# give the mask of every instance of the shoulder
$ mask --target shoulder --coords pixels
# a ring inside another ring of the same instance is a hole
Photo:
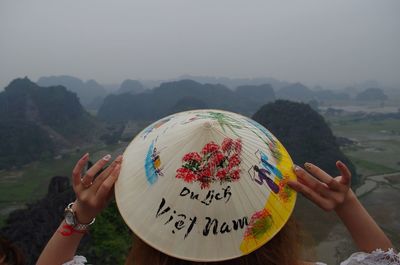
[[[370,253],[360,252],[353,253],[349,258],[339,264],[342,265],[400,265],[400,253],[396,253],[392,248],[387,251],[382,251],[380,248]],[[326,265],[326,263],[318,262],[301,262],[301,265]]]
[[[85,264],[87,261],[87,259],[83,256],[74,256],[73,260],[67,262],[62,265],[85,265]]]
[[[400,254],[398,254],[392,249],[387,250],[389,251],[384,251],[380,249],[378,249],[370,253],[360,252],[358,252],[353,254],[346,260],[341,263],[341,265],[359,265],[370,264],[391,265],[396,265],[400,264]]]

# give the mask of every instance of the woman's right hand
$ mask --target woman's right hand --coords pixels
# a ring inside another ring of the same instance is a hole
[[[342,175],[334,178],[317,166],[310,163],[305,163],[305,169],[298,166],[294,166],[294,171],[297,176],[297,181],[289,181],[288,185],[295,190],[301,193],[318,206],[326,211],[336,210],[342,206],[350,196],[351,191],[350,187],[351,179],[351,172],[344,163],[337,161],[336,166]]]
[[[95,178],[95,177],[109,162],[112,156],[108,155],[97,161],[83,176],[82,174],[83,170],[89,159],[89,154],[87,153],[78,161],[72,173],[72,178],[73,188],[76,195],[76,200],[73,206],[73,209],[76,213],[76,217],[80,223],[85,224],[90,223],[107,205],[113,194],[113,187],[119,175],[120,169],[120,165],[122,161],[122,156],[118,156],[110,165]]]

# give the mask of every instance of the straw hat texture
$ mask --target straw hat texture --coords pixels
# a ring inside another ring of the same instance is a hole
[[[117,205],[123,218],[132,231],[145,242],[156,249],[169,255],[182,259],[196,261],[222,261],[246,255],[260,247],[271,239],[285,224],[293,210],[296,199],[296,192],[287,186],[287,181],[295,178],[292,168],[293,162],[282,144],[265,128],[253,120],[235,113],[218,110],[195,110],[174,114],[153,123],[136,136],[125,151],[120,175],[115,187]]]

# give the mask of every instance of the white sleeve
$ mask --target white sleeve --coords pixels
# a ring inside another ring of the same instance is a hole
[[[343,261],[340,265],[400,265],[400,254],[396,254],[392,248],[385,252],[380,249],[379,249],[370,253],[358,252],[351,255],[347,260]]]
[[[85,264],[87,261],[87,259],[83,256],[74,256],[73,260],[67,262],[62,265],[85,265]]]

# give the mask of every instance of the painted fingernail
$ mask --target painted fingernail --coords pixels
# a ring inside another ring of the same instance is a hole
[[[310,163],[306,162],[304,165],[307,170],[311,170],[312,167]]]
[[[111,159],[111,155],[109,154],[107,154],[107,155],[103,157],[104,162],[105,161],[109,161]]]

